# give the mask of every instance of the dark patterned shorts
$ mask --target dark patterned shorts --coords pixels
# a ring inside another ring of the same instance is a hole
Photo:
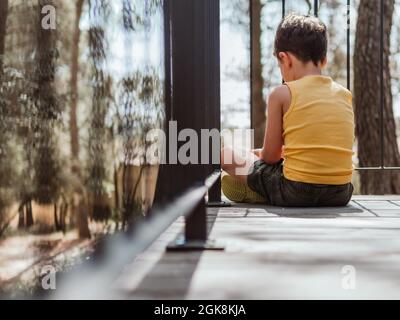
[[[351,183],[343,185],[332,185],[312,184],[292,181],[285,178],[283,172],[283,160],[276,164],[272,165],[266,163],[262,160],[258,160],[251,167],[247,180],[249,187],[254,191],[266,198],[268,204],[276,206],[291,207],[318,207],[327,206],[331,207],[338,206],[344,206],[348,204],[352,196],[354,189]]]

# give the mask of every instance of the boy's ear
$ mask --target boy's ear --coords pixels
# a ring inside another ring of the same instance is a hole
[[[321,64],[321,68],[325,68],[327,66],[328,62],[328,60],[326,56],[322,61]]]
[[[278,55],[279,59],[282,64],[290,65],[291,64],[291,60],[289,55],[285,52],[279,52]]]

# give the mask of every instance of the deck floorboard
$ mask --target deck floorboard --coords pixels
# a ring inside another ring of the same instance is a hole
[[[229,208],[209,209],[212,216],[217,214],[217,218],[210,220],[210,238],[225,247],[225,251],[214,251],[175,253],[165,252],[165,246],[181,232],[183,225],[183,220],[177,222],[149,249],[128,266],[116,283],[117,292],[124,298],[135,299],[400,299],[400,197],[392,196],[356,196],[346,208],[279,208],[256,205],[237,204]],[[355,271],[355,282],[349,281],[349,272]]]

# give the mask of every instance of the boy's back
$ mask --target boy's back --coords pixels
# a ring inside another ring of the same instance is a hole
[[[354,139],[354,117],[352,105],[352,95],[348,90],[335,82],[329,77],[313,75],[285,83],[290,90],[291,96],[290,106],[283,118],[283,133],[285,149],[284,175],[288,180],[317,184],[340,185],[351,182],[353,169],[352,164],[352,147]]]

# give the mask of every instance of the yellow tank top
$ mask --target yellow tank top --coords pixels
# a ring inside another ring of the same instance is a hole
[[[353,169],[352,158],[355,126],[351,92],[335,82],[330,77],[320,76],[307,76],[298,80],[286,83],[291,92],[291,104],[283,119],[283,133],[285,149],[284,154],[284,176],[289,180],[317,184],[339,185],[351,182]]]

